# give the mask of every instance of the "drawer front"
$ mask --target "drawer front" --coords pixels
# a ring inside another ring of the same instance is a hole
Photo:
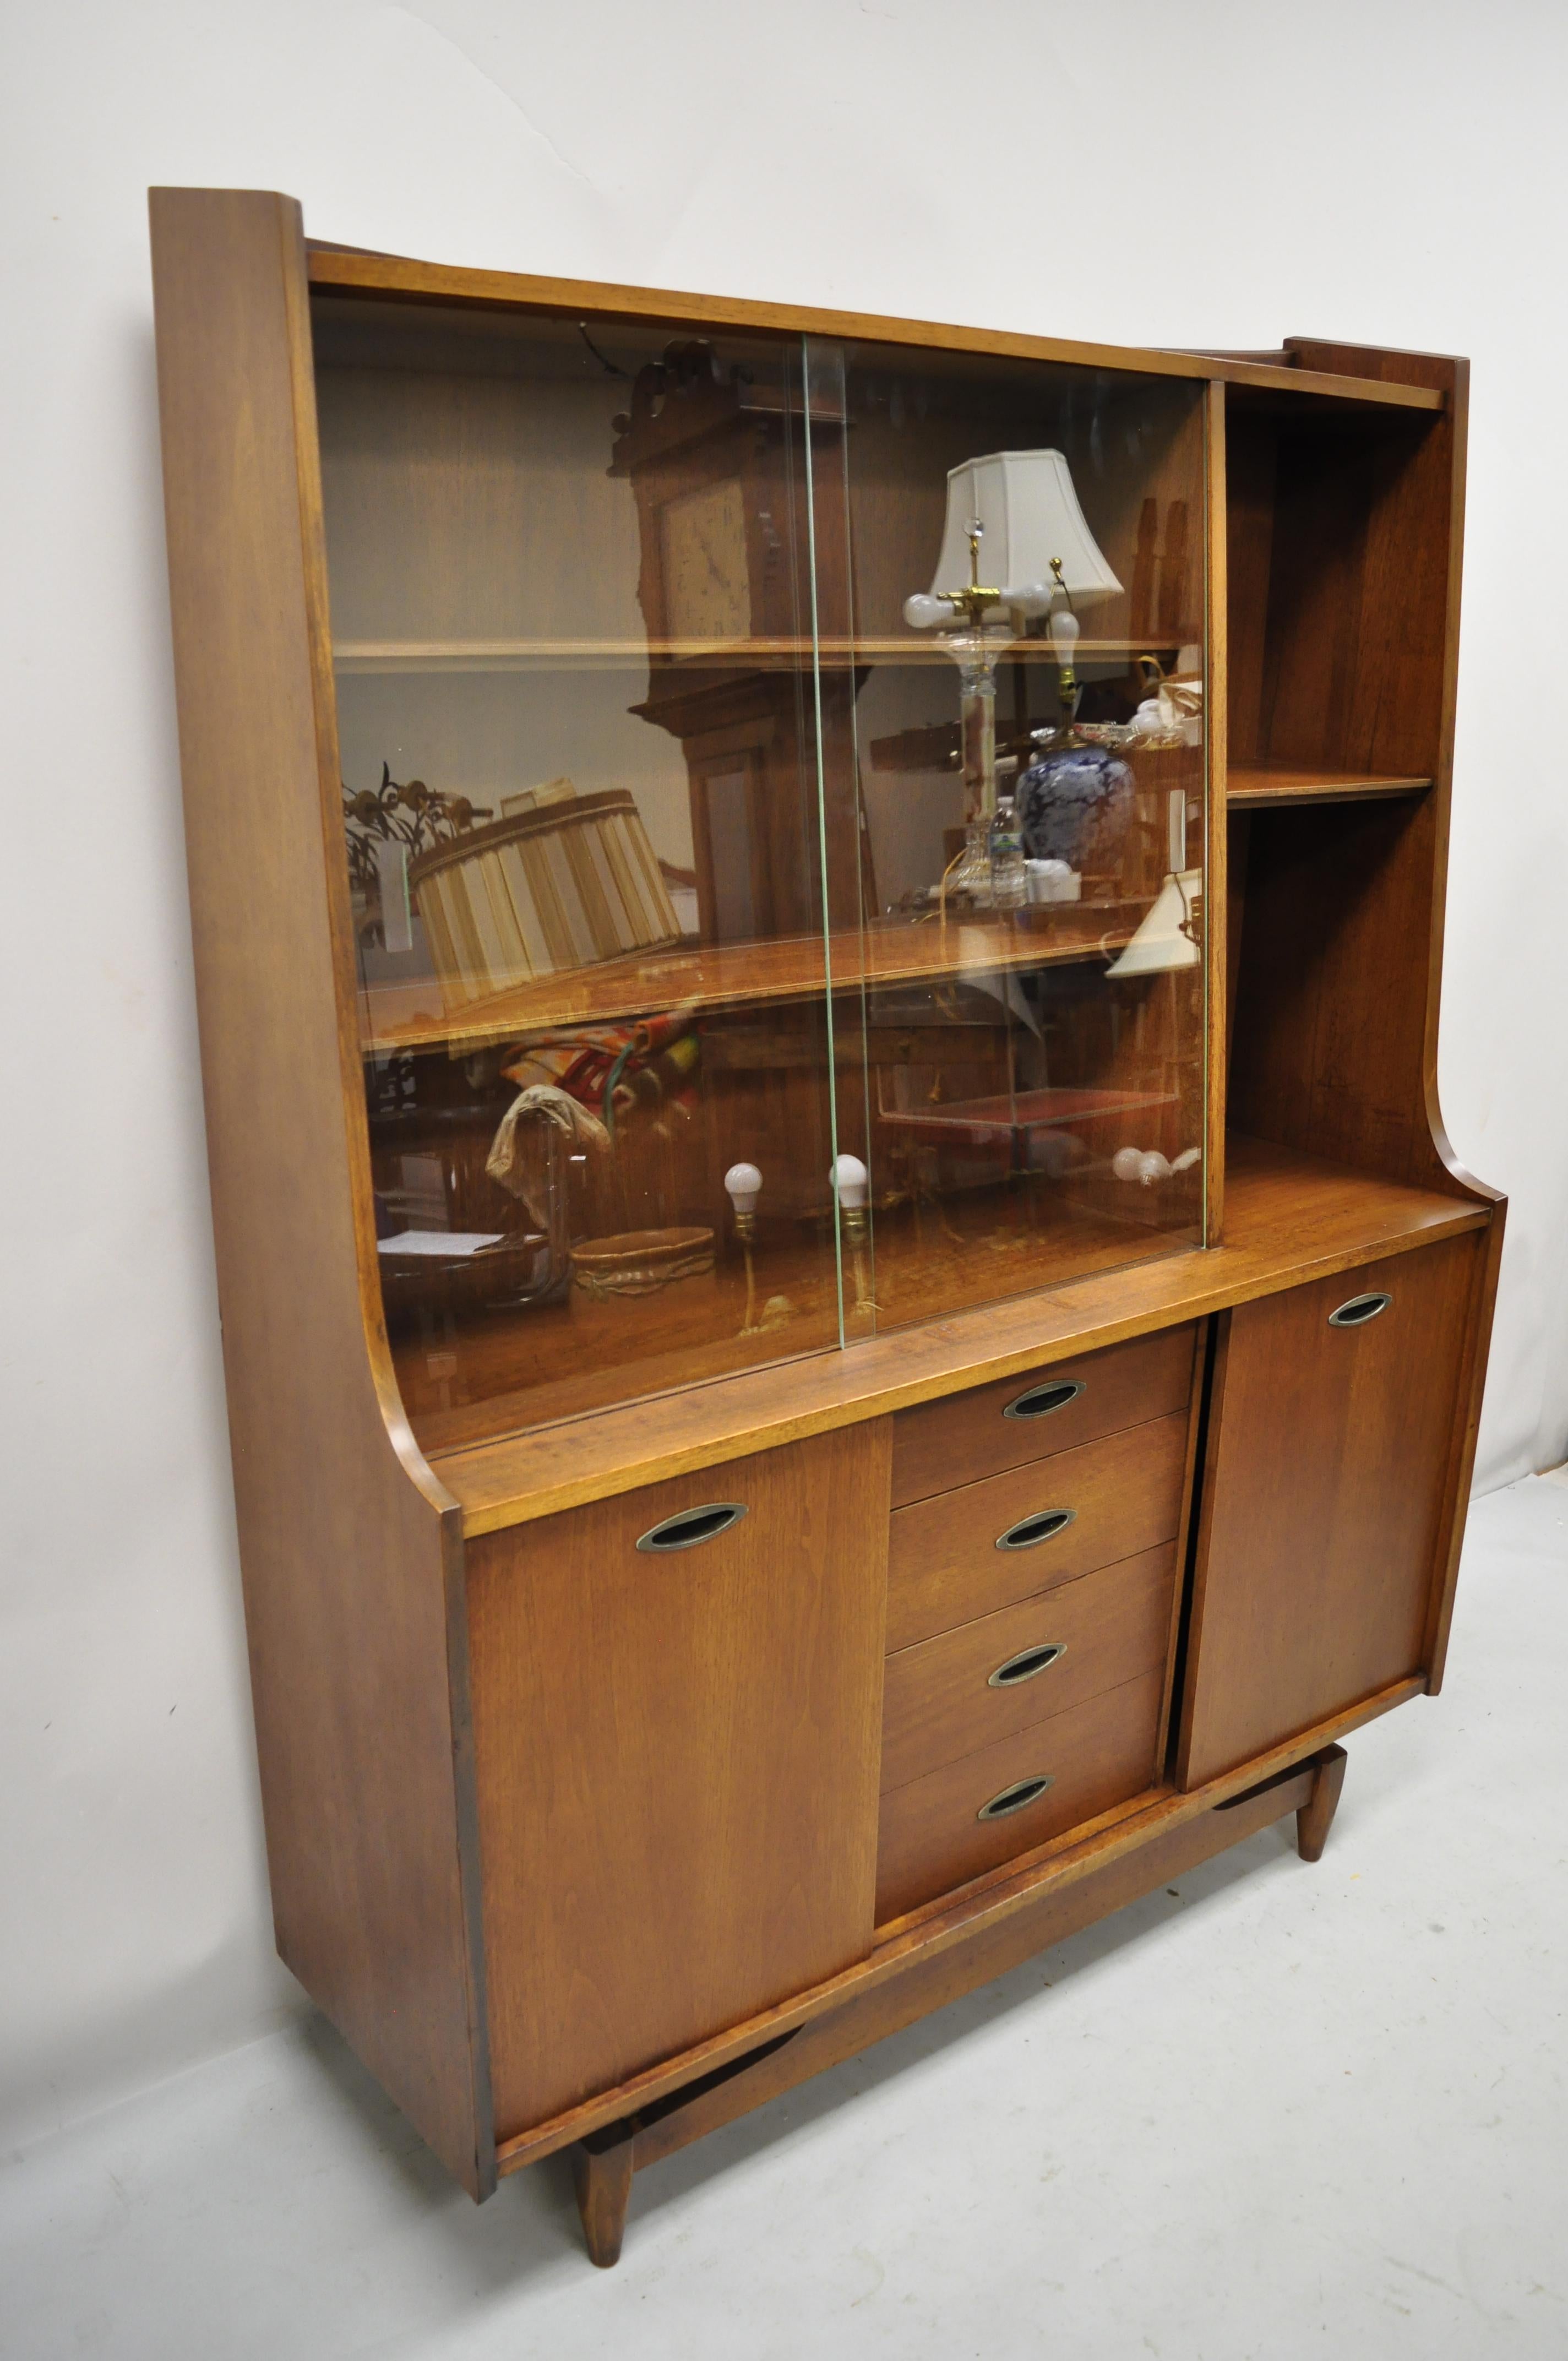
[[[883,1795],[881,1804],[876,1907],[883,1924],[1146,1790],[1156,1780],[1156,1746],[1164,1687],[1163,1675],[1154,1671],[1102,1696],[1015,1733]],[[1025,1791],[1036,1780],[1050,1784],[1019,1808],[1005,1810],[1013,1790]],[[978,1817],[1000,1803],[1002,1817]]]
[[[1168,1653],[1175,1572],[1175,1547],[1168,1543],[891,1655],[886,1664],[882,1784],[884,1791],[921,1777],[934,1769],[1103,1694],[1146,1671],[1164,1668]]]
[[[892,1501],[895,1508],[1075,1446],[1185,1407],[1190,1393],[1196,1328],[1190,1323],[903,1411],[894,1417]]]
[[[894,1511],[891,1521],[887,1645],[894,1652],[1174,1538],[1179,1522],[1189,1419],[1184,1411]]]

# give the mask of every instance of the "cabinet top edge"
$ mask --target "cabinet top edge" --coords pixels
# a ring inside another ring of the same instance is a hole
[[[1226,1244],[1165,1254],[1121,1268],[831,1351],[429,1456],[433,1474],[460,1506],[467,1540],[611,1496],[1084,1354],[1489,1224],[1501,1204],[1381,1181],[1234,1137],[1230,1148]]]
[[[516,308],[575,318],[636,319],[670,326],[718,327],[767,334],[807,335],[1157,374],[1378,407],[1432,412],[1443,411],[1448,397],[1436,388],[1309,369],[1298,364],[1047,337],[768,302],[451,266],[307,240],[307,262],[312,290],[417,303],[448,302],[491,309]]]

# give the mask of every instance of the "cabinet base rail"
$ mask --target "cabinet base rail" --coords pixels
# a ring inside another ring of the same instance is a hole
[[[1347,1757],[1343,1747],[1334,1744],[1154,1838],[1135,1852],[1108,1861],[1069,1887],[1045,1887],[1031,1905],[965,1946],[917,1963],[896,1981],[793,2028],[620,2119],[588,2133],[571,2151],[577,2202],[589,2260],[603,2268],[619,2261],[635,2174],[895,2032],[1295,1812],[1299,1855],[1309,1863],[1321,1859],[1342,1792]]]

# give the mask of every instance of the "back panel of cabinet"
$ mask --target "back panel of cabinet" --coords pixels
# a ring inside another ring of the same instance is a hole
[[[1254,1301],[1229,1314],[1215,1374],[1179,1766],[1180,1784],[1190,1789],[1420,1668],[1456,1422],[1478,1246],[1468,1235]],[[1387,1303],[1355,1325],[1356,1311],[1381,1296]]]
[[[498,2130],[503,2138],[840,1969],[869,1949],[872,1926],[888,1512],[889,1422],[881,1421],[782,1448],[480,1540],[469,1549],[470,1643],[492,2066]],[[745,1509],[727,1531],[663,1554],[636,1546],[652,1528],[714,1503]]]

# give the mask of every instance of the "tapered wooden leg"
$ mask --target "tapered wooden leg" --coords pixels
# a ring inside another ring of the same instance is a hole
[[[1315,1862],[1321,1857],[1341,1795],[1347,1759],[1344,1748],[1332,1744],[1312,1761],[1313,1784],[1308,1801],[1297,1810],[1297,1839],[1299,1856],[1304,1861]]]
[[[597,2267],[609,2268],[620,2260],[632,2180],[635,2119],[594,2134],[572,2149],[575,2187],[588,2257]]]

